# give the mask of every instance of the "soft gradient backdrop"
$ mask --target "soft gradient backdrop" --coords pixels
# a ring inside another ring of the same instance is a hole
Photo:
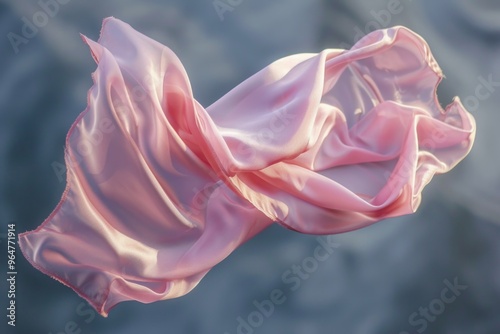
[[[268,299],[275,288],[285,292],[286,300],[258,325],[239,333],[307,333],[400,334],[409,333],[500,334],[500,130],[500,1],[486,0],[273,0],[174,0],[166,1],[0,0],[0,230],[1,286],[0,297],[2,333],[89,333],[151,334],[170,333],[238,333],[238,318],[248,320],[257,309],[253,302]],[[331,256],[306,278],[297,278],[298,288],[292,292],[288,269],[312,255],[319,243],[316,236],[301,235],[276,226],[271,227],[239,249],[209,273],[194,291],[182,298],[147,305],[131,302],[121,304],[111,311],[109,318],[102,318],[71,290],[36,270],[17,251],[17,325],[14,329],[6,324],[7,293],[5,280],[7,252],[5,236],[8,223],[15,222],[19,233],[36,228],[50,213],[58,202],[65,186],[65,175],[56,173],[52,166],[62,164],[64,139],[71,124],[85,107],[87,91],[92,85],[90,74],[97,68],[87,47],[80,39],[79,32],[97,40],[102,19],[107,16],[114,16],[128,22],[136,29],[168,46],[177,53],[187,70],[197,99],[206,107],[237,84],[274,60],[293,53],[317,52],[325,48],[347,48],[370,30],[401,24],[409,27],[426,39],[446,76],[438,91],[441,103],[447,105],[458,94],[477,120],[477,141],[469,157],[450,174],[436,177],[424,192],[423,204],[415,215],[381,222],[365,229],[331,237],[337,246]],[[452,303],[442,303],[442,290],[455,281],[462,287]],[[48,13],[46,22],[35,31],[22,30],[26,21],[43,20],[43,10]],[[15,48],[9,39],[14,33],[26,39]],[[229,10],[221,14],[214,6],[224,2]],[[44,4],[54,2],[58,5],[44,8]]]

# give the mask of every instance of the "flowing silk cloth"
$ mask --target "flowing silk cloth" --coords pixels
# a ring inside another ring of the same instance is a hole
[[[382,219],[412,213],[419,207],[422,190],[435,173],[447,172],[466,156],[472,145],[475,132],[474,120],[457,98],[444,110],[436,99],[436,87],[443,75],[423,38],[402,26],[370,33],[349,50],[332,49],[316,54],[297,54],[278,60],[245,81],[206,109],[194,99],[187,75],[180,61],[170,49],[137,32],[128,25],[114,18],[107,18],[98,43],[85,38],[98,65],[88,97],[88,106],[71,127],[66,142],[67,187],[58,206],[38,229],[20,235],[19,243],[25,257],[38,269],[72,288],[105,316],[115,304],[128,300],[149,302],[181,296],[193,289],[207,272],[240,245],[274,222],[303,233],[330,234],[357,229]]]

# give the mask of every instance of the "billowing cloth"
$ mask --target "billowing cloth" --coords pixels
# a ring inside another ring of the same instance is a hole
[[[193,289],[206,273],[241,244],[274,222],[303,233],[330,234],[357,229],[382,219],[412,213],[419,205],[423,188],[435,174],[449,171],[470,152],[475,132],[474,120],[457,98],[444,110],[436,98],[436,87],[443,75],[423,38],[402,26],[370,33],[349,50],[332,49],[316,54],[297,54],[278,60],[245,81],[205,110],[194,98],[187,75],[180,61],[171,50],[141,34],[117,19],[107,18],[98,43],[85,38],[98,65],[88,97],[88,106],[71,127],[66,142],[67,187],[58,206],[38,229],[20,235],[19,243],[25,257],[38,269],[72,288],[105,316],[115,304],[128,300],[149,302],[181,296]]]

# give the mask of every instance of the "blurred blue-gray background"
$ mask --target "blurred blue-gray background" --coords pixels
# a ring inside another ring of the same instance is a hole
[[[166,333],[279,333],[402,334],[409,333],[500,334],[500,132],[500,1],[488,0],[216,0],[146,0],[142,1],[122,0],[87,1],[81,0],[0,0],[0,139],[1,311],[1,333],[42,334],[79,333],[161,334]],[[437,176],[424,192],[424,201],[416,214],[381,222],[361,230],[334,236],[335,251],[308,274],[301,277],[289,271],[312,256],[319,242],[316,236],[301,235],[274,225],[244,245],[209,273],[194,291],[181,298],[149,304],[129,302],[118,305],[107,318],[100,317],[80,298],[68,288],[37,271],[17,251],[16,327],[7,326],[6,242],[7,224],[15,221],[18,233],[36,228],[50,213],[58,202],[65,186],[53,168],[54,162],[63,164],[63,145],[68,128],[86,105],[86,94],[92,83],[90,75],[96,66],[78,33],[97,40],[103,17],[114,16],[128,22],[136,29],[172,48],[186,67],[197,99],[206,107],[237,84],[274,60],[293,53],[317,52],[325,48],[348,48],[363,35],[375,29],[398,25],[408,26],[426,39],[446,76],[438,91],[441,104],[446,105],[457,94],[477,119],[477,141],[470,156],[451,173]],[[275,288],[283,291],[285,300],[265,316],[255,305],[269,298]],[[26,22],[39,22],[36,30],[22,29]],[[295,277],[294,286],[283,277]]]

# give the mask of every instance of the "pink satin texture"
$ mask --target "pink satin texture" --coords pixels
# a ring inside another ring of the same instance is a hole
[[[71,287],[105,317],[116,303],[131,300],[147,303],[181,296],[193,289],[207,272],[240,245],[274,222],[296,231],[313,234],[333,234],[357,229],[386,218],[412,213],[419,207],[422,190],[435,174],[449,171],[470,152],[475,133],[475,121],[457,98],[444,110],[437,101],[436,88],[443,76],[425,41],[407,28],[397,27],[375,31],[364,37],[349,50],[329,49],[317,54],[296,54],[276,61],[239,85],[206,109],[194,99],[187,74],[180,61],[170,49],[136,31],[118,19],[109,18],[104,21],[99,43],[85,38],[98,65],[88,97],[88,106],[71,127],[66,140],[67,187],[59,204],[39,228],[19,236],[20,247],[31,264],[46,274]]]

